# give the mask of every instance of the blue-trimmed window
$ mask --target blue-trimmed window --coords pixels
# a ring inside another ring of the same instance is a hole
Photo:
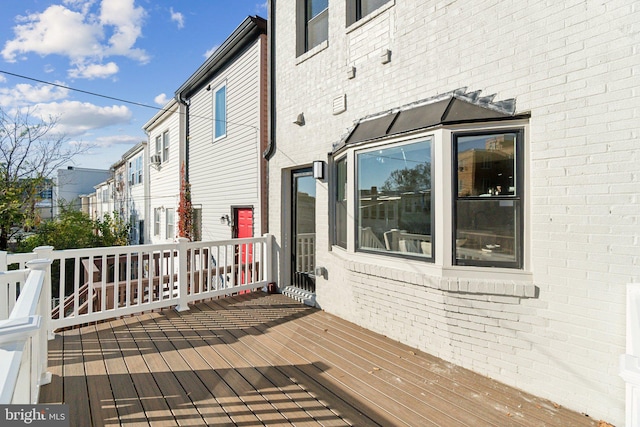
[[[214,130],[214,139],[217,139],[226,136],[227,128],[227,115],[226,100],[227,96],[226,91],[226,85],[223,85],[216,90],[214,97],[214,113],[215,117]]]

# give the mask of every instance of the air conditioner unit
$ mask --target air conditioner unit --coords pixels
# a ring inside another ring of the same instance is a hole
[[[157,154],[150,156],[150,161],[152,165],[156,166],[160,164],[161,162],[161,156]]]

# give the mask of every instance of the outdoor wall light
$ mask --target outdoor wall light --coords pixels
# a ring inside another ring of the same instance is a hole
[[[304,126],[305,124],[305,120],[304,115],[303,113],[299,113],[295,121],[293,123],[299,126]]]
[[[313,162],[313,178],[317,179],[322,180],[325,178],[325,162],[321,160],[318,160]]]
[[[220,217],[220,223],[223,225],[230,225],[230,219],[229,215],[226,214]]]

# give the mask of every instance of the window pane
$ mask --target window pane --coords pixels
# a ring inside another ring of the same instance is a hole
[[[169,160],[169,144],[170,146],[169,132],[164,132],[163,135],[163,162],[165,162]]]
[[[517,231],[519,228],[518,219],[520,208],[520,200],[472,199],[458,199],[456,206],[457,213],[456,230],[456,243],[455,256],[458,264],[465,264],[464,260],[481,261],[493,264],[501,262],[515,263],[518,259],[519,235]]]
[[[172,239],[174,236],[174,210],[170,208],[166,209],[166,234],[165,238],[168,239]]]
[[[318,15],[313,18],[308,22],[307,35],[307,50],[311,49],[324,41],[328,39],[328,10],[326,9]]]
[[[328,0],[307,0],[307,6],[306,8],[307,12],[307,20],[309,20],[316,16],[328,8]]]
[[[389,1],[390,0],[361,0],[361,14],[358,18],[363,17],[367,15],[373,11],[377,9]]]
[[[406,254],[427,257],[432,257],[432,247],[431,170],[431,140],[363,152],[357,154],[358,178],[358,248],[386,252]]]
[[[335,220],[335,244],[344,248],[347,248],[347,202],[346,198],[347,180],[347,163],[346,158],[336,161],[336,181]]]
[[[216,138],[220,137],[226,134],[226,85],[216,91],[215,96],[215,137]]]
[[[467,136],[458,137],[457,142],[458,157],[457,161],[458,197],[479,196],[514,195],[517,193],[515,177],[516,169],[515,163],[516,153],[516,134],[512,133],[502,134]]]

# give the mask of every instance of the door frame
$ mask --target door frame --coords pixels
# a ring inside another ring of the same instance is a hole
[[[290,170],[288,185],[290,198],[289,196],[287,211],[291,215],[287,215],[289,224],[287,224],[288,230],[287,249],[285,258],[288,262],[287,275],[288,273],[288,279],[287,283],[291,286],[297,288],[294,271],[295,267],[295,262],[294,258],[297,254],[297,242],[294,242],[294,238],[297,234],[296,225],[296,215],[297,211],[296,200],[296,179],[300,177],[312,177],[315,186],[315,179],[313,179],[313,170],[310,164]],[[315,294],[315,273],[311,271],[309,275],[313,283],[313,292],[306,290],[304,291]],[[316,211],[315,208],[313,213],[314,225],[314,234],[317,226],[316,217]],[[314,242],[313,258],[315,267],[316,246]],[[314,187],[314,198],[318,197]]]
[[[237,238],[238,232],[237,224],[238,222],[238,210],[243,209],[251,209],[252,213],[252,237],[254,237],[256,229],[255,209],[253,205],[230,205],[231,216],[230,214],[231,222],[231,238]]]

